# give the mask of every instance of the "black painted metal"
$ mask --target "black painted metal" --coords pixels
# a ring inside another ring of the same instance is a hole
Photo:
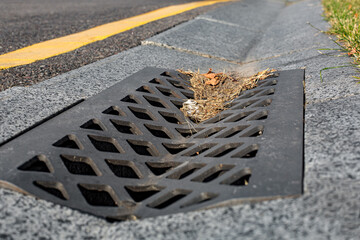
[[[183,116],[179,109],[183,101],[192,96],[185,76],[174,71],[152,68],[146,68],[123,81],[34,128],[0,147],[0,176],[2,186],[24,191],[40,198],[96,215],[113,219],[133,219],[201,209],[238,202],[298,195],[302,193],[303,164],[303,88],[304,70],[282,71],[278,76],[261,81],[257,88],[245,92],[233,102],[232,107],[212,119],[200,124],[195,124]]]

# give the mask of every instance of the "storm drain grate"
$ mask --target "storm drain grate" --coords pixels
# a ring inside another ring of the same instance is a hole
[[[278,76],[261,81],[257,88],[245,92],[232,103],[232,107],[215,117],[200,124],[195,124],[183,116],[179,109],[182,103],[192,96],[185,76],[175,71],[167,71],[163,69],[146,68],[112,87],[62,113],[1,146],[0,151],[0,185],[89,213],[110,219],[133,219],[202,209],[245,201],[276,198],[282,196],[295,196],[302,193],[303,160],[303,88],[304,70],[297,70],[279,72]]]

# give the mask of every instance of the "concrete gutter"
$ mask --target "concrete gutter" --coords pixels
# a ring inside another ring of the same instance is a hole
[[[176,69],[180,68],[205,71],[211,66],[216,72],[224,69],[243,71],[249,73],[270,67],[280,70],[306,68],[305,153],[305,194],[297,199],[282,199],[252,204],[246,204],[190,213],[173,215],[131,222],[109,223],[104,220],[44,201],[22,195],[8,190],[0,189],[0,239],[198,239],[357,239],[360,234],[360,86],[352,77],[357,72],[352,68],[333,69],[324,72],[324,83],[320,82],[319,72],[322,68],[349,64],[351,60],[346,57],[337,57],[338,51],[319,52],[319,48],[337,48],[327,36],[310,26],[308,22],[325,31],[329,26],[321,17],[322,12],[320,0],[291,1],[275,0],[244,0],[217,9],[147,40],[143,45],[102,60],[30,87],[15,87],[0,93],[0,141],[4,141],[38,121],[82,98],[87,98],[109,87],[146,66],[151,66]]]

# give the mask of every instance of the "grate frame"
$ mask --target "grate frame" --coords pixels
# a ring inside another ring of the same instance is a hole
[[[188,90],[187,77],[173,70],[153,68],[148,67],[142,70],[98,94],[66,110],[11,140],[0,144],[0,186],[5,187],[108,219],[121,220],[135,219],[210,208],[243,202],[297,196],[303,192],[303,128],[304,94],[303,90],[304,70],[291,70],[278,72],[278,76],[262,81],[259,87],[244,92],[232,103],[232,107],[215,117],[193,127],[188,127],[193,123],[182,115],[179,109],[180,104],[192,96],[192,91]]]

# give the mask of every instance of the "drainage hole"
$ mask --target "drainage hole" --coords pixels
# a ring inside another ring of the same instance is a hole
[[[69,197],[64,187],[61,183],[55,182],[54,182],[35,181],[32,183],[37,187],[58,198],[64,200],[68,200],[69,198]]]
[[[149,81],[149,82],[153,84],[162,84],[161,80],[157,78],[155,78]]]
[[[255,90],[257,91],[253,91],[249,93],[239,97],[239,99],[243,99],[250,98],[254,96],[260,92],[262,91],[260,90]]]
[[[122,153],[123,151],[115,139],[111,138],[104,137],[100,136],[96,136],[88,135],[88,137],[95,148],[100,151],[105,152]]]
[[[200,163],[191,163],[186,166],[166,177],[170,179],[175,179],[179,180],[185,178],[190,175],[194,173],[198,170],[205,166],[206,166],[206,164]]]
[[[245,109],[246,108],[258,101],[259,100],[250,100],[244,103],[235,105],[232,109],[233,110]]]
[[[263,120],[267,119],[268,116],[266,115],[263,116],[255,120]]]
[[[146,166],[150,169],[153,174],[157,176],[161,175],[174,168],[181,164],[182,163],[174,162],[146,162]]]
[[[235,186],[247,186],[249,183],[251,175],[251,170],[250,168],[246,168],[234,174],[230,177],[221,182],[221,184],[225,184]]]
[[[206,147],[204,148],[203,148],[189,156],[193,156],[191,157],[199,155],[203,153],[212,147]]]
[[[267,99],[254,106],[255,107],[265,107],[269,106],[272,102],[272,99]]]
[[[258,86],[263,86],[261,87],[267,86],[271,86],[276,85],[278,81],[274,79],[272,80],[268,79],[268,81],[260,81],[258,84]],[[273,77],[278,77],[279,75],[275,76]]]
[[[140,172],[132,162],[123,160],[118,160],[106,159],[105,162],[106,162],[110,169],[117,177],[126,178],[140,179],[141,178],[141,174]]]
[[[190,99],[194,99],[194,93],[193,92],[189,92],[181,91],[181,92],[186,98]]]
[[[257,114],[249,119],[248,120],[248,121],[257,120],[263,120],[267,119],[268,115],[268,111],[262,111],[258,113]]]
[[[177,202],[181,199],[185,197],[189,194],[191,193],[191,191],[185,190],[175,190],[170,193],[166,194],[166,195],[159,198],[159,199],[152,203],[148,205],[149,207],[159,209],[163,209]]]
[[[145,124],[144,125],[151,134],[156,137],[161,138],[170,139],[167,129],[164,127],[155,126],[151,125]]]
[[[214,117],[204,122],[204,124],[208,124],[217,123],[223,120],[233,114],[221,114],[219,115]]]
[[[185,89],[181,84],[179,81],[171,80],[172,79],[167,79],[167,81],[175,87],[181,89]]]
[[[243,144],[241,143],[232,143],[224,145],[207,155],[205,156],[208,157],[215,157],[217,158],[222,157],[231,152]]]
[[[131,197],[135,202],[139,202],[143,201],[148,198],[152,196],[161,191],[165,187],[161,187],[153,185],[148,185],[150,186],[125,186],[125,190],[128,192]]]
[[[211,200],[217,197],[219,194],[204,192],[206,193],[202,193],[198,196],[194,198],[188,202],[180,206],[180,208],[183,208],[188,207],[193,205],[197,205]]]
[[[177,154],[192,146],[193,144],[190,143],[186,144],[172,144],[164,143],[162,144],[169,153],[173,155]]]
[[[113,207],[117,206],[117,205],[113,198],[109,192],[109,191],[113,191],[109,186],[97,185],[91,185],[86,186],[78,183],[78,187],[86,200],[90,205],[97,206],[104,206]]]
[[[206,183],[214,180],[222,175],[234,167],[234,165],[225,165],[221,164],[219,165],[214,167],[210,169],[196,177],[191,180],[192,181],[202,182]]]
[[[211,181],[217,178],[229,170],[220,170],[216,172],[205,178],[204,178],[202,182],[206,183]]]
[[[200,131],[204,129],[202,128],[198,128],[194,129],[196,128],[185,129],[175,128],[177,132],[179,132],[183,137],[188,138]]]
[[[275,91],[275,89],[270,89],[265,91],[260,95],[265,96],[268,95],[266,96],[274,95]]]
[[[230,185],[237,186],[246,186],[248,185],[250,180],[251,174],[247,174],[247,175],[241,177],[235,181],[230,184]]]
[[[245,129],[249,127],[249,125],[240,125],[242,126],[237,126],[232,128],[228,131],[221,135],[216,137],[217,138],[229,138],[234,136],[238,134],[244,130]]]
[[[137,100],[134,96],[130,95],[127,96],[120,100],[123,102],[125,102],[139,104],[139,100]]]
[[[257,137],[262,135],[264,133],[262,132],[264,131],[261,130],[257,131],[253,134],[248,137]]]
[[[200,146],[199,146],[184,154],[181,156],[187,156],[192,157],[197,156],[205,152],[216,145],[217,144],[204,144]]]
[[[73,174],[81,175],[98,176],[102,174],[97,170],[94,170],[95,167],[93,162],[90,158],[78,156],[64,155],[59,155],[68,171]]]
[[[231,152],[238,147],[231,147],[233,148],[229,148],[225,150],[214,156],[215,157],[221,157]]]
[[[141,218],[137,216],[132,214],[128,214],[130,215],[110,216],[105,217],[106,221],[110,223],[120,222],[125,221],[131,221],[138,220]]]
[[[169,77],[174,77],[169,73],[171,72],[166,71],[162,73],[159,75]]]
[[[159,112],[159,113],[167,122],[177,124],[181,124],[181,121],[178,119],[176,114],[172,113],[163,112]]]
[[[181,101],[170,100],[174,105],[175,107],[179,109],[183,107],[183,102]]]
[[[118,131],[120,132],[129,134],[133,134],[133,132],[131,130],[131,126],[125,125],[116,124],[114,121],[110,120]]]
[[[253,111],[251,112],[243,112],[237,115],[233,118],[229,119],[230,120],[225,121],[226,123],[231,122],[238,122],[242,120],[251,114],[255,112]]]
[[[83,148],[80,142],[75,135],[71,134],[64,137],[55,143],[54,142],[53,146],[58,147],[66,148],[77,149],[81,149]]]
[[[241,137],[257,137],[263,135],[264,129],[264,127],[262,126],[258,126],[254,128],[242,135]]]
[[[46,157],[46,156],[41,154],[32,158],[18,167],[19,170],[26,171],[47,172],[48,173],[54,172],[54,171],[49,161]]]
[[[233,137],[234,136],[242,131],[241,129],[236,131],[235,131],[229,135],[228,134],[225,138]]]
[[[240,158],[254,158],[256,155],[258,151],[259,150],[254,150],[252,151],[248,153],[247,153]]]
[[[256,119],[254,120],[263,120],[267,119],[268,115],[267,114],[263,114],[263,115]]]
[[[185,194],[179,194],[175,196],[174,196],[166,201],[156,206],[153,207],[157,209],[162,209],[167,207],[171,205],[181,199],[185,197],[187,195]]]
[[[253,145],[247,147],[236,154],[231,157],[233,158],[252,158],[256,157],[259,147],[257,144],[253,144]]]
[[[147,101],[147,102],[153,106],[161,108],[166,108],[163,103],[162,103],[160,99],[152,97],[144,96],[143,96]]]
[[[192,169],[191,169],[187,171],[179,176],[179,179],[182,179],[192,174],[198,170],[200,168],[194,168]]]
[[[150,94],[153,93],[150,89],[150,88],[146,86],[143,86],[135,90],[139,92],[150,93]]]
[[[127,140],[128,143],[135,152],[140,155],[149,156],[157,156],[159,155],[157,151],[154,147],[150,142],[141,141],[133,140]]]
[[[102,112],[102,113],[110,115],[121,116],[125,116],[125,113],[121,111],[119,107],[115,106],[112,106],[108,108]]]
[[[166,121],[170,123],[172,123],[179,124],[180,123],[178,119],[174,117],[168,116],[163,116]]]
[[[179,96],[175,94],[172,90],[160,87],[156,87],[163,95],[169,97],[180,98]]]
[[[92,119],[88,121],[82,125],[80,127],[84,129],[88,129],[95,130],[104,131],[105,129],[105,127],[103,125],[100,121],[101,120],[96,119]]]
[[[140,135],[141,133],[139,129],[134,124],[130,122],[117,120],[113,119],[110,119],[110,121],[118,131],[122,133],[131,134]]]
[[[216,128],[212,128],[205,131],[205,132],[200,134],[195,137],[196,138],[207,138],[212,136],[213,135],[214,135],[224,129],[226,127],[214,127]]]
[[[138,108],[130,107],[128,107],[130,111],[134,114],[134,116],[140,119],[149,120],[153,120],[153,119],[147,111],[148,110]]]

